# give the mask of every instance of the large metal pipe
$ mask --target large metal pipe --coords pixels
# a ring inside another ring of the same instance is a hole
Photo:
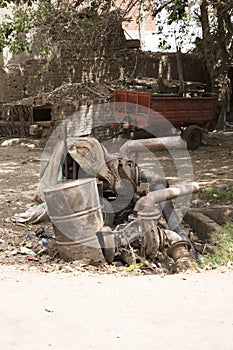
[[[181,196],[183,196],[195,193],[199,191],[199,185],[195,182],[191,182],[193,183],[177,186],[175,186],[155,191],[150,192],[145,196],[140,198],[137,202],[135,206],[135,211],[140,211],[144,207],[151,207],[155,204]]]
[[[191,258],[192,257],[193,261],[197,263],[197,259],[195,251],[190,241],[179,220],[172,203],[169,199],[172,199],[181,196],[187,195],[198,192],[200,186],[196,182],[192,182],[192,183],[180,186],[172,187],[168,188],[164,188],[149,192],[147,196],[140,198],[137,202],[134,208],[135,211],[150,211],[154,207],[155,203],[159,203],[159,205],[166,220],[168,224],[169,229],[177,233],[184,240],[190,243],[191,248],[190,253]],[[157,185],[158,189],[164,186],[164,185],[161,186]],[[152,187],[156,187],[155,183]]]
[[[132,152],[145,151],[149,150],[153,151],[157,151],[169,149],[184,149],[188,146],[186,146],[186,142],[179,136],[170,136],[168,137],[154,138],[142,139],[134,140],[130,140],[124,143],[124,144],[120,149],[120,157],[124,158],[128,158],[128,155]]]
[[[199,187],[198,183],[194,182],[191,183],[178,186],[171,187],[164,189],[163,189],[156,191],[149,192],[147,196],[151,200],[155,203],[158,203],[163,201],[172,199],[178,197],[196,193],[199,191]]]

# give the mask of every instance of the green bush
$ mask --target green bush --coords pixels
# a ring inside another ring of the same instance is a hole
[[[216,234],[212,236],[212,240],[211,244],[216,245],[216,250],[214,254],[213,254],[207,253],[209,254],[204,255],[203,260],[204,265],[205,265],[209,264],[214,266],[219,265],[226,265],[229,261],[233,263],[233,222],[230,222],[225,225],[224,230],[220,235],[220,233],[216,233]]]
[[[206,200],[212,203],[218,203],[229,202],[233,202],[233,184],[232,184],[225,188],[210,187],[201,189],[199,193],[199,198],[203,200]]]

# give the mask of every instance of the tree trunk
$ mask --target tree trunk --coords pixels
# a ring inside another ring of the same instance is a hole
[[[216,3],[215,5],[217,21],[217,30],[216,35],[218,46],[217,63],[217,69],[215,69],[215,77],[218,84],[219,91],[220,109],[220,114],[216,129],[221,130],[224,128],[226,120],[226,114],[230,108],[230,98],[232,90],[231,86],[231,82],[228,76],[229,75],[230,65],[232,57],[231,51],[229,49],[230,44],[232,41],[232,24],[229,24],[228,17],[228,12],[225,4],[221,3]]]
[[[214,92],[215,88],[215,82],[213,68],[215,64],[215,58],[213,46],[211,40],[210,27],[208,11],[208,5],[207,0],[203,0],[200,6],[201,14],[201,24],[203,36],[202,48],[203,52],[203,60],[207,70],[209,78],[209,90]]]
[[[179,87],[179,91],[182,95],[184,92],[184,84],[183,71],[183,67],[182,56],[181,49],[177,48],[176,54],[177,58],[177,65],[179,81],[180,86]]]

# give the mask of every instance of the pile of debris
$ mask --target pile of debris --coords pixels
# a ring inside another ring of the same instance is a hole
[[[202,83],[203,82],[184,81],[183,84],[184,91],[182,93],[180,90],[180,81],[176,80],[166,80],[161,77],[155,78],[145,78],[141,77],[141,78],[130,79],[126,79],[123,81],[115,82],[114,86],[119,89],[136,90],[136,91],[147,92],[151,93],[155,95],[157,94],[161,94],[164,96],[205,96],[205,92],[206,84]]]
[[[135,163],[127,158],[123,146],[119,156],[108,153],[107,149],[94,138],[95,137],[81,137],[72,142],[68,139],[57,142],[52,154],[44,164],[41,180],[39,186],[40,196],[43,202],[39,206],[32,208],[27,212],[16,217],[17,222],[37,221],[48,214],[53,225],[54,237],[46,247],[51,249],[52,255],[57,254],[65,261],[88,260],[90,264],[97,265],[119,263],[133,269],[140,267],[144,267],[155,273],[162,269],[171,272],[177,272],[196,267],[197,260],[194,248],[180,222],[170,199],[198,191],[198,185],[194,183],[176,187],[169,187],[166,181],[153,172],[148,172],[139,168]],[[161,140],[154,140],[154,147],[161,147]],[[161,222],[162,216],[165,220],[165,227]],[[164,140],[164,148],[167,146]],[[179,148],[181,143],[177,142]]]
[[[44,93],[34,97],[25,98],[15,103],[22,105],[28,105],[36,107],[37,106],[49,104],[57,104],[59,105],[72,103],[73,104],[84,104],[91,101],[100,98],[105,102],[113,97],[113,90],[111,85],[107,84],[95,83],[94,82],[85,84],[79,83],[65,83],[50,92]]]

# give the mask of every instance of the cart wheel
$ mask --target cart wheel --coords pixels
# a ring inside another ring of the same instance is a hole
[[[111,264],[113,262],[115,255],[115,242],[114,235],[110,227],[108,226],[104,226],[97,234],[98,240],[100,245],[102,249],[103,254],[107,263]]]
[[[203,136],[201,128],[195,125],[189,125],[182,134],[182,138],[187,142],[187,148],[191,150],[197,149],[201,145]]]

